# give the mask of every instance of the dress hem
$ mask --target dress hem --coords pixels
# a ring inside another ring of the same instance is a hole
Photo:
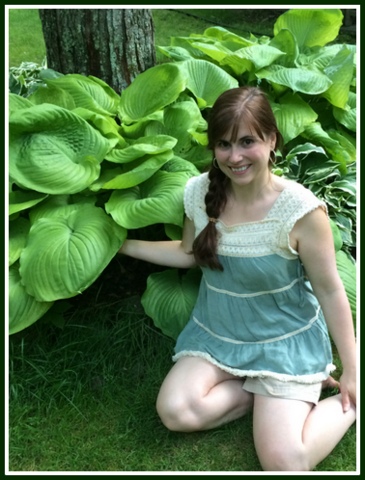
[[[304,384],[311,384],[321,382],[327,379],[332,372],[336,369],[336,366],[332,364],[328,364],[325,371],[312,374],[300,375],[294,375],[279,373],[268,371],[243,370],[230,367],[220,363],[210,355],[206,353],[198,351],[191,351],[185,350],[175,354],[172,358],[173,362],[175,362],[181,358],[186,357],[198,357],[206,360],[221,369],[235,376],[242,377],[270,377],[284,382],[287,381],[295,381]]]

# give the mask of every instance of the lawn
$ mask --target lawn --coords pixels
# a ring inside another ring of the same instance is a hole
[[[10,337],[7,349],[9,364],[9,389],[6,420],[8,437],[6,447],[8,469],[11,473],[60,472],[140,472],[145,474],[151,472],[215,472],[232,473],[261,472],[252,439],[252,415],[211,431],[191,434],[170,433],[161,423],[155,409],[156,396],[163,379],[170,368],[174,341],[161,333],[144,313],[140,300],[145,287],[147,275],[154,267],[122,258],[113,261],[97,281],[83,294],[59,305],[66,309],[63,324],[61,317],[54,316],[51,323],[40,321],[23,331]],[[204,32],[209,25],[220,24],[240,34],[246,29],[260,35],[269,35],[273,23],[272,10],[266,10],[259,15],[257,10],[247,10],[243,19],[235,10],[224,9],[175,11],[159,9],[153,12],[156,31],[156,45],[168,45],[170,36]],[[9,66],[18,66],[22,62],[42,63],[46,54],[37,9],[15,9],[9,11]],[[356,426],[353,426],[333,452],[316,468],[315,472],[355,472],[357,467]]]

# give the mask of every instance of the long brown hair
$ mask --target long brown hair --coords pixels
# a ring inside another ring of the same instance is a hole
[[[272,133],[276,133],[276,140],[275,151],[282,146],[282,136],[278,130],[276,120],[269,102],[264,92],[257,87],[238,87],[229,90],[220,95],[213,106],[208,119],[208,148],[214,151],[217,142],[226,136],[231,131],[231,141],[235,141],[241,124],[246,122],[262,140]],[[209,189],[205,197],[206,211],[207,215],[211,220],[196,238],[193,244],[193,253],[197,264],[213,269],[224,270],[217,256],[218,232],[213,219],[217,219],[227,203],[227,191],[228,179],[224,173],[214,165],[214,158],[208,174],[209,180]]]

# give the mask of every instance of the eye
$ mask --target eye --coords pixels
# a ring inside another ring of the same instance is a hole
[[[242,138],[240,142],[242,146],[248,146],[254,143],[254,139],[250,137],[246,137]]]
[[[230,143],[227,141],[223,140],[219,140],[216,144],[216,148],[222,149],[226,149],[230,147]]]

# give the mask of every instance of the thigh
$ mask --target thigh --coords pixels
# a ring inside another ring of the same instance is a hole
[[[302,439],[304,424],[309,414],[313,407],[312,403],[299,400],[285,399],[260,395],[255,395],[254,400],[253,429],[255,445],[259,457],[264,458],[273,450],[288,449],[298,449],[302,444]]]
[[[240,378],[222,370],[208,361],[200,357],[187,356],[179,359],[174,365],[166,377],[161,387],[160,395],[167,395],[172,394],[175,396],[179,394],[183,396],[194,396],[203,397],[215,386],[224,381],[231,379],[235,379],[240,380]]]

